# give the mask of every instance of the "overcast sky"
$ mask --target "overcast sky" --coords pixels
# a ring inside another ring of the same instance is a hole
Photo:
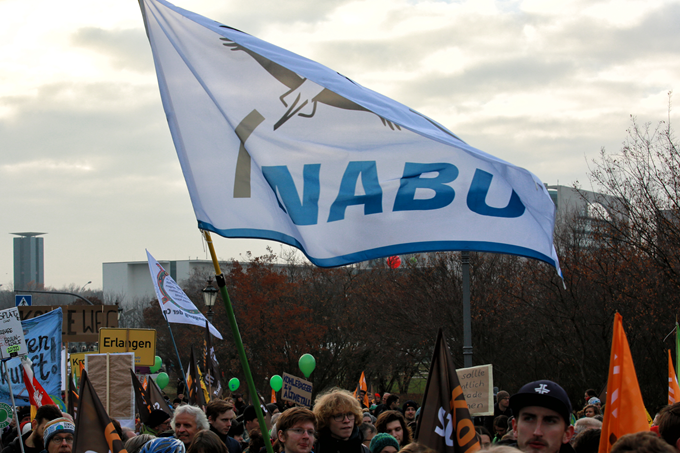
[[[558,1],[282,0],[175,0],[175,4],[318,61],[365,86],[393,98],[442,123],[473,146],[530,170],[545,183],[571,185],[577,180],[587,186],[587,161],[597,157],[601,147],[618,151],[632,114],[644,122],[667,119],[668,92],[680,86],[680,1]],[[101,288],[103,262],[145,260],[145,247],[159,260],[207,258],[204,249],[161,104],[150,48],[144,32],[139,6],[136,0],[0,0],[0,212],[0,283],[9,288],[13,280],[12,232],[45,231],[45,283],[49,286],[82,285],[92,280],[91,288]],[[227,259],[249,250],[261,254],[267,242],[219,239],[215,242],[219,257]]]

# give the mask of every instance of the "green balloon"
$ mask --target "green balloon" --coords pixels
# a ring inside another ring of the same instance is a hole
[[[228,384],[229,388],[232,392],[235,391],[239,388],[240,384],[240,382],[238,378],[235,377],[231,379],[230,380]]]
[[[156,373],[161,369],[162,364],[162,360],[159,356],[155,356],[155,358],[154,365],[150,367],[151,374]]]
[[[276,392],[277,392],[282,388],[283,380],[281,376],[279,375],[275,375],[270,378],[270,385],[272,389]]]
[[[169,381],[169,377],[167,373],[163,372],[162,372],[158,374],[156,378],[156,382],[158,386],[161,390],[163,389],[168,385]]]
[[[299,362],[299,367],[303,374],[308,378],[314,370],[316,366],[316,362],[314,357],[310,354],[306,353],[300,357]]]

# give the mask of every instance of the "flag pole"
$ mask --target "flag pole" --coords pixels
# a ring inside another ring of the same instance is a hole
[[[229,322],[245,376],[250,395],[257,417],[266,448],[268,453],[274,453],[269,436],[269,432],[267,428],[261,408],[261,403],[256,389],[247,358],[230,299],[227,291],[225,278],[221,271],[220,267],[209,231],[202,230],[210,252],[216,276],[216,281],[219,287],[227,314],[227,318]]]
[[[165,314],[161,308],[163,315],[163,316],[166,321],[166,324],[169,330],[172,342],[177,356],[178,362],[182,375],[183,380],[185,387],[185,393],[189,391],[185,373],[183,368],[174,337],[172,330]]]

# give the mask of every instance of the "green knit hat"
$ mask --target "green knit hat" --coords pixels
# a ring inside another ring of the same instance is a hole
[[[379,433],[371,439],[370,448],[370,453],[380,453],[385,447],[390,446],[394,447],[395,449],[399,450],[399,444],[397,440],[392,435],[385,433]]]

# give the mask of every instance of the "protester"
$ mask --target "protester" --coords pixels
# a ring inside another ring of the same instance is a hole
[[[43,441],[44,429],[48,422],[62,417],[62,414],[58,407],[53,405],[44,405],[37,409],[35,419],[27,424],[32,427],[32,431],[22,435],[21,440],[23,444],[25,453],[39,453],[45,449]],[[17,437],[2,450],[2,453],[21,453],[21,447],[19,444],[20,439]]]
[[[171,416],[162,410],[158,409],[154,409],[150,414],[146,422],[142,426],[140,433],[143,434],[149,434],[158,437],[162,433],[166,431],[170,428],[170,422]]]
[[[249,442],[247,448],[243,450],[243,453],[258,453],[265,445],[264,438],[259,428],[251,430],[248,434],[249,434]]]
[[[232,397],[234,402],[235,411],[238,415],[242,415],[245,408],[247,406],[245,402],[241,393],[232,393]]]
[[[391,435],[396,438],[401,448],[402,447],[408,445],[412,440],[412,436],[411,431],[406,424],[405,418],[399,411],[393,410],[389,410],[382,413],[378,418],[375,425],[378,433],[386,433]]]
[[[209,430],[202,430],[197,432],[187,450],[187,453],[227,453],[227,448],[223,441],[216,433]]]
[[[210,427],[205,413],[198,407],[189,405],[182,405],[175,410],[171,425],[176,437],[188,448],[197,432],[201,430],[208,430]]]
[[[250,405],[245,407],[243,411],[242,422],[244,426],[244,430],[243,441],[246,445],[249,443],[249,439],[248,434],[251,430],[255,429],[259,429],[259,421],[257,417],[256,411],[254,406]]]
[[[369,412],[364,412],[363,415],[362,419],[362,423],[367,423],[373,425],[374,425],[377,419]]]
[[[602,425],[602,422],[593,418],[586,417],[588,418],[583,418],[576,421],[574,425],[574,432],[575,436],[576,436],[587,430],[594,429],[601,429]]]
[[[599,407],[593,404],[589,404],[584,408],[583,413],[584,411],[584,417],[588,417],[591,418],[596,416],[597,415],[601,415],[601,411]]]
[[[157,438],[149,441],[140,449],[139,453],[185,453],[186,451],[185,444],[178,439],[167,437],[165,438]]]
[[[412,430],[415,429],[416,419],[416,414],[419,407],[415,401],[409,400],[403,404],[402,408],[402,412],[406,420],[407,426],[409,426]]]
[[[512,423],[514,432],[517,438],[517,445],[519,449],[527,453],[562,453],[573,452],[573,448],[569,444],[575,429],[570,425],[571,403],[564,389],[554,382],[547,380],[540,380],[525,385],[515,394],[510,399],[510,407],[515,415]]]
[[[399,451],[399,445],[398,441],[394,437],[389,434],[385,433],[378,433],[372,440],[370,446],[370,453],[395,453]]]
[[[235,420],[234,420],[229,431],[228,435],[242,445],[243,445],[244,428],[243,424]]]
[[[680,401],[662,410],[659,418],[658,431],[660,437],[677,450],[680,450]]]
[[[358,427],[362,419],[361,407],[352,394],[345,390],[334,388],[316,398],[313,411],[316,416],[319,435],[315,449],[315,453],[359,453],[369,451],[362,443],[362,438]]]
[[[216,434],[225,445],[229,453],[241,453],[242,449],[240,443],[228,435],[233,421],[236,417],[233,404],[229,402],[220,399],[211,401],[207,406],[206,411],[207,418],[210,425],[210,430]]]
[[[476,426],[475,429],[478,435],[481,449],[485,450],[489,448],[492,444],[492,438],[491,434],[485,427],[481,426]]]
[[[601,432],[601,429],[587,429],[576,436],[572,441],[572,446],[576,453],[598,453],[599,449],[599,445]]]
[[[617,440],[611,448],[610,453],[623,453],[628,452],[651,453],[676,453],[676,450],[654,434],[648,431],[639,432],[639,433],[623,435]]]
[[[316,426],[317,418],[313,412],[305,408],[293,408],[284,412],[277,422],[277,430],[275,438],[278,451],[282,453],[308,453],[313,449],[316,432]]]
[[[504,415],[500,415],[494,419],[493,424],[493,431],[495,434],[492,440],[494,444],[502,440],[505,435],[507,434],[509,427],[508,421],[508,417]]]
[[[377,434],[377,430],[373,424],[368,423],[364,422],[359,427],[363,439],[363,443],[366,447],[370,447],[370,442],[375,435]]]
[[[128,440],[124,444],[125,450],[129,453],[138,453],[145,444],[156,438],[152,435],[148,434],[140,434]]]
[[[595,397],[596,399],[598,395],[594,389],[589,389],[585,391],[585,401],[586,405],[589,404],[589,400]]]
[[[56,418],[45,425],[43,436],[43,441],[45,448],[42,452],[51,453],[71,453],[74,440],[75,425],[72,422],[65,418]]]

